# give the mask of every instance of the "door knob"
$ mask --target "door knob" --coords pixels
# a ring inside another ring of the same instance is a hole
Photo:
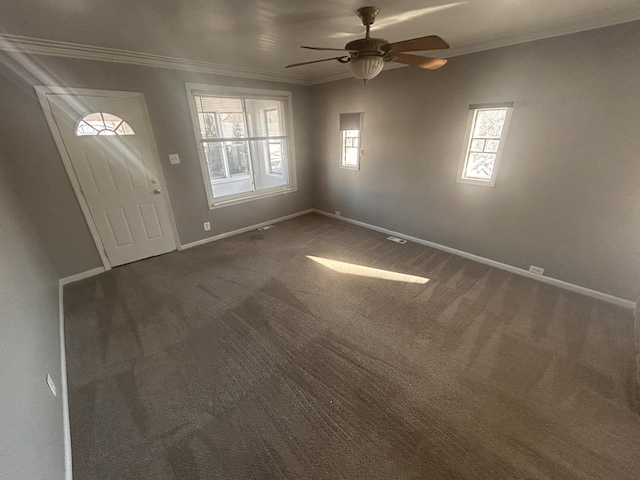
[[[162,189],[158,188],[154,190],[153,193],[158,195],[159,194],[163,193],[162,192]]]

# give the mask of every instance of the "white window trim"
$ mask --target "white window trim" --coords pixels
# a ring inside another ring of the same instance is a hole
[[[505,142],[514,106],[514,102],[506,102],[502,103],[483,104],[475,105],[470,105],[468,115],[464,138],[463,147],[458,170],[456,182],[460,183],[485,186],[490,187],[494,187]],[[467,157],[472,139],[472,130],[475,113],[478,110],[493,108],[507,108],[506,116],[502,131],[491,177],[489,180],[483,180],[471,178],[465,178],[464,173],[466,169]]]
[[[297,191],[296,159],[295,155],[292,98],[291,92],[278,90],[233,87],[205,84],[185,83],[188,100],[204,185],[210,210],[216,209],[269,197]],[[194,95],[215,95],[233,97],[249,97],[271,99],[285,101],[285,124],[287,141],[286,146],[288,160],[289,184],[258,192],[244,193],[232,196],[226,196],[222,198],[214,198],[205,155],[200,136],[197,110],[194,99]]]

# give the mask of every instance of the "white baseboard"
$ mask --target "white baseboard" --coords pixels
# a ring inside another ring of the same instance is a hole
[[[314,211],[314,209],[306,209],[308,210],[301,211],[257,224],[245,227],[204,239],[182,245],[177,249],[183,250],[226,238],[248,232],[267,225],[281,222],[300,216],[305,215]]]
[[[494,267],[549,284],[623,307],[632,309],[636,308],[636,302],[625,299],[553,278],[534,274],[526,270],[466,252],[432,242],[398,232],[341,216],[336,215],[317,209],[313,209],[313,212],[383,233],[401,238],[423,245],[444,251]]]
[[[63,436],[64,454],[65,480],[73,480],[72,465],[71,437],[70,428],[69,406],[68,395],[68,387],[66,361],[65,330],[64,327],[64,299],[63,295],[64,285],[60,280],[59,287],[59,317],[61,370],[60,379],[61,384],[60,388],[62,396],[63,418]]]
[[[59,280],[60,286],[61,286],[91,277],[105,272],[107,270],[103,267],[97,267],[97,268],[62,278]]]
[[[107,270],[103,267],[97,267],[97,268],[59,279],[59,317],[61,368],[61,387],[63,410],[63,417],[64,451],[65,457],[64,461],[65,469],[65,480],[73,480],[72,461],[72,452],[70,426],[67,373],[66,362],[65,332],[64,325],[64,286],[71,283],[100,274]]]

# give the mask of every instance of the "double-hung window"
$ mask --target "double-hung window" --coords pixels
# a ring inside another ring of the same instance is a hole
[[[463,154],[459,164],[458,182],[490,186],[494,186],[499,159],[503,149],[504,141],[514,103],[479,105],[470,105]]]
[[[187,89],[206,190],[210,209],[266,196],[287,192],[295,189],[295,163],[293,151],[290,92],[266,90],[246,89],[205,85],[187,84]]]

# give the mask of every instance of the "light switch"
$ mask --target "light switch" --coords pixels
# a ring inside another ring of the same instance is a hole
[[[169,156],[170,164],[178,164],[180,163],[180,159],[178,154],[170,154]]]

